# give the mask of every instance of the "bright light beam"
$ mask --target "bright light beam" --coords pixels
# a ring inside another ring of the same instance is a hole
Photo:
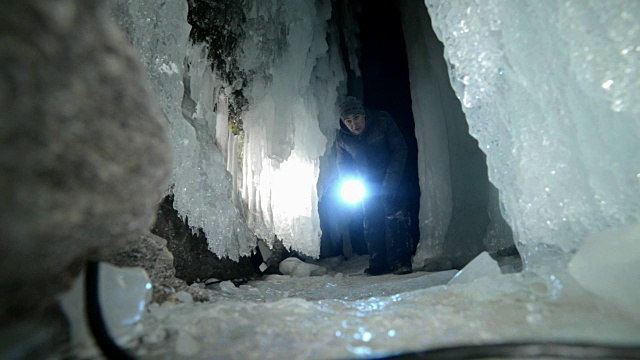
[[[343,182],[340,191],[341,196],[343,200],[351,204],[355,204],[361,201],[365,194],[365,190],[364,186],[360,180],[347,180]]]

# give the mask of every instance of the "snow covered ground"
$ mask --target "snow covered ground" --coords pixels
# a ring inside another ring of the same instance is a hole
[[[638,343],[640,339],[640,323],[620,314],[610,305],[600,302],[584,291],[569,277],[545,279],[530,273],[481,278],[472,283],[460,285],[444,285],[455,275],[455,271],[432,273],[419,272],[403,276],[389,275],[370,277],[362,275],[368,259],[363,256],[343,262],[336,258],[326,260],[322,265],[328,268],[328,276],[298,278],[280,275],[271,275],[238,287],[229,282],[208,285],[211,301],[204,303],[185,302],[156,304],[151,306],[139,324],[142,335],[132,348],[137,357],[145,359],[171,358],[208,359],[327,359],[373,357],[458,344],[474,344],[529,340],[582,341],[612,344]]]

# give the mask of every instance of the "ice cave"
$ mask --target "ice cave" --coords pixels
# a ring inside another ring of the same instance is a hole
[[[3,249],[1,256],[0,358],[37,358],[226,359],[475,358],[640,359],[640,109],[640,2],[636,0],[399,0],[391,1],[339,0],[12,0],[0,4],[2,81],[1,162]],[[409,149],[402,187],[411,226],[413,273],[404,275],[365,276],[368,257],[362,230],[362,210],[338,200],[335,139],[339,126],[338,102],[347,95],[358,97],[368,107],[389,112],[397,124]]]

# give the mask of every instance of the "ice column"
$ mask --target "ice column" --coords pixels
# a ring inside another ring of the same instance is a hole
[[[213,109],[221,83],[215,79],[205,56],[205,50],[197,46],[192,48],[188,46],[189,25],[187,21],[187,2],[178,0],[161,1],[157,0],[132,1],[111,0],[112,15],[124,31],[128,39],[137,50],[147,72],[150,82],[169,124],[169,136],[173,151],[174,162],[172,180],[175,206],[182,217],[188,217],[192,229],[203,228],[209,242],[209,248],[219,256],[226,256],[237,260],[239,256],[248,254],[255,245],[255,238],[244,224],[241,216],[231,202],[232,183],[225,167],[222,155],[215,145],[216,128],[220,122],[226,127],[226,117],[222,113],[220,119]],[[185,64],[191,69],[188,73]]]
[[[452,211],[452,198],[448,136],[440,89],[443,83],[447,87],[446,76],[437,76],[442,72],[437,70],[444,65],[440,53],[429,46],[434,42],[428,40],[430,30],[424,25],[428,23],[427,12],[422,4],[408,0],[399,2],[403,16],[403,28],[407,49],[411,82],[412,106],[415,123],[415,131],[419,149],[418,158],[418,169],[421,194],[419,220],[420,232],[420,241],[413,262],[418,269],[423,266],[431,259],[436,259],[443,254],[443,246]]]
[[[452,85],[462,101],[472,135],[477,138],[487,157],[491,181],[500,189],[503,214],[512,227],[516,242],[530,270],[544,266],[564,266],[570,254],[576,251],[587,234],[640,222],[640,24],[640,1],[543,0],[534,2],[495,0],[482,1],[468,0],[455,1],[425,0],[437,34],[444,45]]]
[[[247,36],[243,44],[243,58],[239,63],[248,74],[256,74],[251,83],[244,91],[250,105],[243,117],[244,136],[242,174],[242,196],[246,204],[249,225],[262,238],[269,242],[276,234],[286,246],[312,256],[318,256],[320,232],[316,186],[319,170],[319,160],[332,138],[338,117],[336,109],[337,89],[345,74],[337,53],[337,36],[327,36],[332,4],[328,1],[274,1],[268,2],[254,1],[247,15]],[[330,47],[327,38],[332,42]]]

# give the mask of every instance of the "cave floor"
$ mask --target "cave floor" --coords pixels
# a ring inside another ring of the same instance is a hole
[[[454,345],[495,343],[530,340],[588,342],[611,344],[640,344],[640,323],[592,297],[568,278],[557,277],[562,286],[554,286],[543,278],[532,274],[513,274],[490,278],[481,278],[470,284],[444,286],[456,271],[433,273],[419,272],[402,276],[390,275],[371,277],[362,274],[368,259],[362,256],[344,262],[330,258],[322,264],[329,270],[328,276],[297,278],[279,275],[269,275],[236,288],[229,282],[209,285],[211,302],[197,303],[166,303],[151,305],[138,327],[138,335],[128,346],[140,359],[321,359],[368,358]]]

